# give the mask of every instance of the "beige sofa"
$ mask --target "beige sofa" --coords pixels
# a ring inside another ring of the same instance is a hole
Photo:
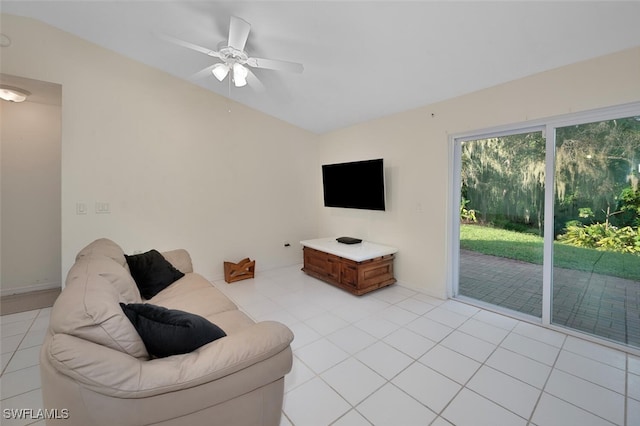
[[[114,426],[158,424],[165,425],[279,425],[282,408],[284,377],[291,369],[292,355],[290,344],[294,336],[285,325],[269,321],[255,323],[222,293],[201,276],[193,272],[190,256],[184,249],[161,253],[171,264],[186,275],[149,300],[143,300],[131,275],[122,249],[110,240],[100,238],[79,252],[66,280],[65,287],[52,309],[49,329],[41,350],[40,361],[43,401],[48,417],[58,417],[47,421],[48,425],[56,424],[90,426],[105,425]],[[138,333],[119,305],[143,302],[194,313],[219,326],[227,335],[189,353],[161,358],[150,357]]]

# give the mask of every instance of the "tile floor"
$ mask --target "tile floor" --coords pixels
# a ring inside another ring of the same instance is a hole
[[[277,320],[289,326],[295,334],[293,370],[286,377],[282,425],[310,426],[319,425],[389,425],[398,426],[421,425],[492,425],[582,426],[587,425],[640,425],[640,358],[602,346],[454,301],[439,300],[397,285],[357,297],[305,275],[296,266],[258,273],[256,279],[227,284],[223,281],[213,283],[256,320]],[[42,404],[39,386],[38,353],[48,321],[49,308],[0,317],[2,332],[2,375],[0,382],[2,408],[39,408]],[[26,424],[44,425],[44,422],[15,421],[2,418],[1,425]]]

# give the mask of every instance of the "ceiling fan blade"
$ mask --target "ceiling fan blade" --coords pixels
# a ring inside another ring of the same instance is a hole
[[[281,70],[298,73],[302,73],[304,69],[302,64],[292,62],[260,58],[249,58],[247,61],[247,65],[256,68],[262,68],[276,70]]]
[[[240,18],[231,15],[230,22],[229,33],[228,46],[232,47],[241,51],[243,51],[245,47],[251,27],[249,23]]]
[[[174,37],[163,34],[158,34],[159,37],[164,40],[183,47],[205,54],[212,57],[220,58],[220,53],[216,51],[182,40]]]
[[[212,74],[212,70],[215,65],[215,64],[208,66],[190,76],[190,80],[199,80],[210,77]]]
[[[247,68],[248,74],[246,78],[249,86],[250,86],[255,90],[258,92],[262,92],[267,91],[265,87],[255,74],[251,70]]]

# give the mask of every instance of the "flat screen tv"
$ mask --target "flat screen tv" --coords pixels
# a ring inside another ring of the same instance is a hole
[[[328,207],[336,207],[385,211],[385,196],[384,165],[383,158],[370,160],[322,165],[324,205]]]

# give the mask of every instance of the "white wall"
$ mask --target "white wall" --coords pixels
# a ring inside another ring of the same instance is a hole
[[[389,207],[387,212],[374,212],[329,208],[321,208],[319,231],[320,235],[348,235],[398,247],[399,251],[396,260],[396,276],[400,282],[439,297],[446,297],[448,259],[447,232],[453,213],[448,209],[449,185],[452,165],[449,156],[449,135],[463,132],[636,101],[640,101],[640,47],[532,76],[450,100],[323,135],[319,157],[319,164],[371,158],[384,157],[387,170],[387,197]]]
[[[12,38],[12,46],[1,50],[1,72],[62,84],[62,271],[65,276],[79,249],[96,238],[107,237],[119,243],[127,253],[154,248],[162,250],[184,247],[190,251],[196,270],[209,278],[221,278],[223,260],[237,261],[246,256],[257,260],[257,270],[299,263],[303,259],[297,241],[317,236],[318,189],[308,171],[317,164],[317,136],[240,105],[231,104],[231,113],[225,98],[33,20],[7,15],[1,15],[2,32]],[[111,214],[95,214],[95,202],[110,203]],[[76,203],[86,203],[88,215],[76,215]],[[293,244],[288,249],[283,246],[285,240]]]
[[[448,260],[447,231],[452,213],[447,210],[450,171],[448,135],[477,129],[640,100],[640,48],[565,67],[436,104],[344,129],[319,137],[236,104],[228,114],[226,99],[32,20],[2,15],[2,30],[14,40],[10,49],[1,49],[2,72],[63,84],[62,167],[62,262],[64,274],[78,249],[95,238],[106,236],[120,243],[126,251],[186,247],[191,251],[196,269],[209,277],[222,276],[222,261],[248,256],[257,259],[258,269],[301,262],[297,240],[330,235],[349,235],[399,247],[395,275],[403,283],[439,297],[445,297]],[[321,164],[380,157],[386,160],[389,210],[376,212],[321,207]],[[110,202],[112,214],[93,214],[94,202]],[[75,215],[76,202],[88,203],[89,215]],[[285,239],[292,243],[292,248],[282,248]]]
[[[0,288],[3,295],[61,287],[61,265],[60,248],[61,242],[60,219],[60,165],[61,109],[59,105],[50,105],[28,101],[16,104],[0,100],[1,181],[1,209],[0,244],[2,248]]]

